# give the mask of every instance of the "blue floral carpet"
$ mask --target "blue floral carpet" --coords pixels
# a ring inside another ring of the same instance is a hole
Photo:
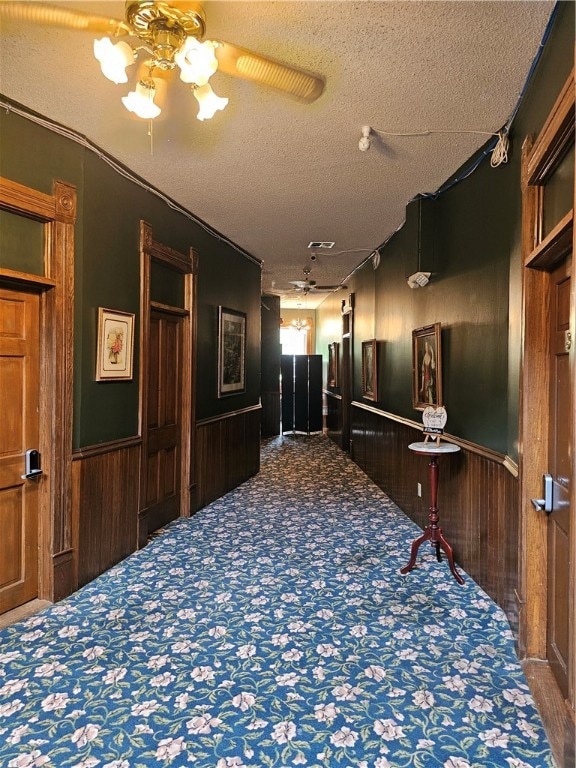
[[[0,766],[7,767],[66,766],[112,768],[151,766],[193,766],[197,768],[250,768],[292,766],[315,768],[473,768],[493,766],[508,768],[542,768],[553,765],[545,735],[515,653],[512,636],[504,614],[468,577],[460,587],[427,545],[419,550],[418,567],[405,577],[398,573],[419,530],[327,437],[282,437],[264,443],[261,474],[189,519],[175,522],[144,548],[66,600],[0,633]]]

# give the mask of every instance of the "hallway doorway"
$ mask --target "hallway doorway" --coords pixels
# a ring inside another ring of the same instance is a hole
[[[26,451],[35,450],[34,459],[39,458],[40,426],[40,296],[27,291],[0,287],[0,411],[3,423],[0,437],[0,615],[38,597],[38,524],[41,475],[26,477]]]
[[[576,706],[575,612],[576,550],[575,496],[574,491],[575,354],[574,339],[576,304],[571,272],[574,243],[574,74],[573,70],[536,140],[525,139],[522,154],[523,237],[523,317],[524,337],[521,380],[520,471],[521,524],[520,601],[520,647],[526,658],[546,660],[556,680],[561,698],[568,703],[573,717]]]

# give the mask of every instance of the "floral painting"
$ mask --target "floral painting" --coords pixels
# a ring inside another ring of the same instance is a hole
[[[133,353],[134,314],[99,307],[98,314],[98,338],[96,376],[96,380],[132,380]]]

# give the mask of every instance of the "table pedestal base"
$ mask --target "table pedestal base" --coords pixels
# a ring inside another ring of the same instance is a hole
[[[439,524],[439,517],[437,503],[437,496],[439,475],[437,457],[441,452],[447,452],[451,449],[445,445],[442,449],[429,443],[413,443],[408,447],[413,451],[422,455],[426,455],[430,458],[429,466],[430,493],[429,524],[425,527],[423,535],[412,542],[410,560],[406,566],[400,569],[400,573],[405,574],[414,568],[419,548],[421,544],[427,541],[435,548],[437,560],[441,561],[440,549],[443,550],[447,558],[451,573],[459,584],[463,584],[464,580],[457,571],[455,567],[452,547],[445,538]],[[451,450],[460,450],[454,446]]]
[[[437,560],[441,561],[440,549],[443,550],[447,558],[450,570],[456,580],[460,585],[465,582],[457,571],[455,567],[452,547],[445,538],[442,532],[442,529],[437,526],[433,529],[431,525],[425,527],[424,534],[412,542],[410,560],[406,566],[400,569],[400,573],[405,574],[412,570],[415,565],[419,548],[423,542],[430,541],[431,546],[435,547]]]

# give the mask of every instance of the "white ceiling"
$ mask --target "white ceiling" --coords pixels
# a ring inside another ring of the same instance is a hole
[[[119,101],[134,85],[117,86],[104,78],[92,53],[93,34],[3,21],[0,52],[0,91],[7,97],[82,134],[237,245],[263,261],[263,290],[282,293],[282,307],[297,306],[302,299],[288,281],[303,279],[307,267],[318,284],[338,284],[404,221],[406,203],[417,193],[433,192],[490,137],[474,133],[444,133],[407,137],[386,134],[441,130],[495,132],[503,126],[515,107],[554,5],[552,0],[479,2],[405,1],[278,2],[217,0],[203,3],[207,19],[207,38],[226,40],[324,76],[325,93],[313,104],[303,104],[271,89],[217,73],[210,79],[215,92],[230,99],[228,107],[207,122],[196,121],[197,102],[177,78],[171,83],[172,103],[169,117],[154,124],[152,154],[146,123],[132,119]],[[57,2],[52,4],[123,18],[124,2]],[[367,153],[357,149],[363,124],[380,129]],[[336,241],[332,252],[320,251],[313,262],[307,245],[313,240]],[[309,293],[305,306],[314,308],[326,295]]]

